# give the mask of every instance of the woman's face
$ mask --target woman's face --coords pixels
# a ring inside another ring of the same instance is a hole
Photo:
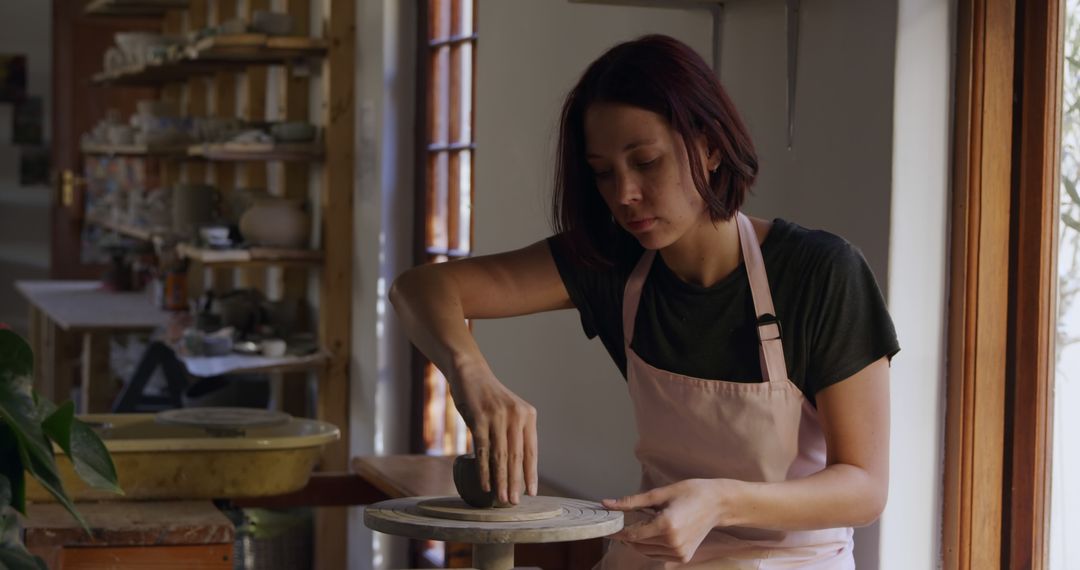
[[[653,112],[625,104],[600,103],[589,106],[585,115],[586,159],[593,173],[596,185],[617,223],[636,238],[646,249],[662,249],[677,242],[692,229],[711,222],[704,202],[693,183],[687,152],[681,136],[670,125],[666,119]],[[700,137],[698,151],[704,169],[711,170],[716,157],[709,157],[704,137]]]

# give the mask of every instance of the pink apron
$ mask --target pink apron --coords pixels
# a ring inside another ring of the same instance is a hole
[[[826,467],[826,446],[817,412],[796,386],[788,380],[779,326],[777,322],[757,236],[748,218],[739,212],[738,225],[741,248],[750,283],[758,325],[763,382],[752,383],[699,379],[655,368],[644,361],[630,347],[642,287],[657,252],[646,251],[626,283],[623,307],[623,325],[629,391],[634,405],[639,440],[634,451],[642,467],[642,491],[693,478],[719,478],[773,482],[805,477]],[[718,569],[854,569],[852,528],[789,532],[729,527],[715,529],[706,536],[690,563],[684,565],[648,559],[624,543],[613,540],[598,568],[603,570]],[[642,513],[627,513],[627,525],[644,518]]]

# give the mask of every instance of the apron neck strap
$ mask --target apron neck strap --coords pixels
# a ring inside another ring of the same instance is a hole
[[[640,302],[643,285],[657,253],[657,250],[646,250],[642,255],[631,274],[625,286],[622,308],[624,349],[628,349],[634,333],[635,320]]]
[[[736,215],[741,250],[748,277],[757,320],[761,371],[764,381],[782,382],[787,380],[787,371],[782,345],[780,323],[776,316],[770,289],[757,235],[748,217],[739,211]],[[636,317],[645,280],[657,253],[657,250],[645,250],[632,272],[625,286],[622,308],[624,350],[628,350],[633,337]]]
[[[750,283],[750,287],[756,316],[756,324],[759,341],[759,354],[762,374],[764,379],[771,382],[782,382],[788,379],[781,337],[781,326],[775,310],[757,234],[750,220],[741,212],[737,212],[737,218],[740,242],[744,262]]]

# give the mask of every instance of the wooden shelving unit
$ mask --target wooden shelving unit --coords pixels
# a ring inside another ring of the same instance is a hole
[[[201,248],[190,244],[182,243],[177,246],[178,255],[201,263],[205,265],[220,266],[253,265],[298,266],[317,266],[322,264],[323,258],[322,252],[315,250],[285,249],[257,247],[242,249],[215,249]]]
[[[320,57],[326,53],[326,44],[322,39],[299,36],[269,36],[261,34],[238,34],[203,38],[185,50],[185,57],[191,61],[242,64],[267,64],[280,63],[301,58]]]
[[[195,158],[203,158],[208,160],[225,161],[307,161],[320,160],[323,156],[323,148],[320,144],[310,143],[295,144],[291,143],[259,143],[255,144],[243,143],[205,143],[188,146],[187,151],[188,156]]]
[[[186,156],[188,152],[188,145],[154,145],[138,144],[120,145],[89,143],[83,143],[80,148],[84,154],[93,155],[144,156]]]
[[[227,373],[232,374],[269,373],[286,373],[316,371],[324,367],[328,362],[330,357],[327,352],[321,350],[313,354],[301,356],[288,356],[277,358],[270,358],[258,356],[246,356],[234,354],[225,357],[205,356],[198,357],[192,356],[179,356],[190,374],[201,376],[220,375],[221,371],[214,368],[214,364],[219,363],[224,359],[230,360]]]
[[[81,145],[82,153],[89,155],[122,156],[147,156],[202,159],[218,161],[260,162],[277,161],[309,161],[320,160],[324,153],[322,145],[315,143],[225,143],[202,143],[191,145],[148,145],[142,144],[118,145],[95,143],[85,143]]]
[[[180,243],[176,250],[191,261],[188,289],[209,286],[196,276],[213,275],[213,287],[245,286],[278,291],[290,299],[305,299],[317,293],[317,322],[313,323],[322,350],[317,354],[250,371],[317,373],[316,417],[339,426],[343,437],[327,447],[320,462],[321,470],[344,472],[349,469],[349,378],[351,338],[355,94],[356,0],[321,0],[320,22],[311,22],[313,0],[246,0],[242,2],[199,0],[91,0],[86,13],[116,15],[161,15],[161,33],[179,38],[238,17],[250,20],[255,10],[287,11],[299,35],[314,31],[314,36],[279,37],[249,34],[211,36],[170,52],[167,60],[99,73],[92,79],[97,86],[148,86],[160,89],[162,97],[181,102],[182,116],[236,118],[249,121],[308,121],[320,125],[321,137],[317,143],[261,145],[199,144],[169,150],[89,144],[84,153],[140,157],[160,161],[160,184],[213,183],[226,196],[235,188],[267,188],[273,194],[296,200],[314,199],[322,251],[261,249],[211,250]],[[320,507],[315,514],[315,568],[345,568],[347,513],[343,507]],[[102,222],[102,227],[139,239],[152,239],[154,233]],[[285,400],[305,398],[305,382],[285,382]],[[318,278],[317,291],[308,292],[308,281],[314,271]],[[283,66],[288,71],[270,76],[267,66]],[[267,102],[270,92],[276,97],[272,108]],[[310,176],[314,167],[320,176]]]
[[[153,240],[155,236],[163,235],[169,232],[165,229],[161,229],[157,230],[148,228],[143,228],[117,223],[101,218],[94,216],[88,216],[86,219],[88,223],[130,238],[149,242]]]
[[[97,73],[93,77],[94,83],[108,85],[151,86],[183,81],[196,77],[216,74],[222,72],[237,72],[250,65],[286,64],[294,61],[325,56],[327,49],[324,40],[303,36],[286,36],[278,37],[259,34],[237,34],[207,37],[183,49],[178,57],[162,61],[149,62]]]
[[[85,14],[99,16],[135,16],[139,17],[156,16],[163,16],[168,10],[183,9],[188,6],[188,0],[91,0],[84,9]]]

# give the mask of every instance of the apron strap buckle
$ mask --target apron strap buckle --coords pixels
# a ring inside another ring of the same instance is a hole
[[[762,342],[773,340],[782,340],[782,328],[779,319],[774,315],[770,313],[765,313],[758,318],[757,322],[759,341]]]

